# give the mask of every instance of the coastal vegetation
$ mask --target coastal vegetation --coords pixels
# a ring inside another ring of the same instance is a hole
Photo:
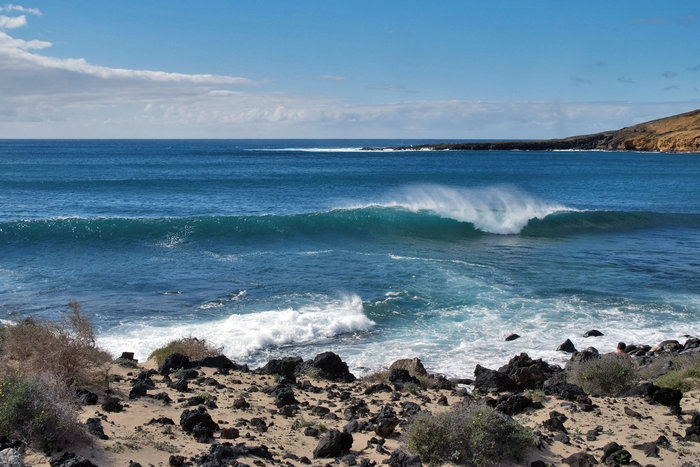
[[[477,466],[497,465],[498,461],[509,459],[521,460],[524,453],[537,444],[537,439],[531,430],[520,425],[515,420],[491,407],[478,403],[463,403],[446,412],[438,414],[420,414],[408,430],[408,448],[418,454],[424,462],[431,464],[442,464],[448,462]]]
[[[19,440],[27,444],[37,444],[43,448],[51,448],[73,443],[85,438],[84,428],[78,422],[79,401],[74,390],[87,387],[106,389],[108,385],[108,365],[112,357],[96,345],[94,326],[77,301],[68,303],[68,310],[63,321],[59,323],[30,318],[0,328],[0,435]]]
[[[568,371],[568,379],[572,382],[581,386],[586,393],[601,396],[618,396],[630,390],[639,381],[639,375],[632,360],[619,355],[610,353],[597,358],[572,363]]]
[[[223,348],[214,346],[205,339],[189,336],[176,339],[163,346],[156,349],[149,355],[149,359],[154,359],[158,365],[162,364],[168,356],[177,353],[187,356],[191,360],[199,360],[205,357],[221,355]]]

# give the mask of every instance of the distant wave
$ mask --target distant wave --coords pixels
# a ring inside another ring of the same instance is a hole
[[[380,203],[308,213],[281,215],[208,216],[149,218],[64,218],[0,222],[0,242],[21,241],[63,241],[86,240],[124,242],[148,242],[171,248],[186,242],[222,238],[246,238],[302,235],[309,236],[331,235],[335,237],[402,236],[448,240],[473,237],[489,234],[535,236],[558,236],[587,232],[664,226],[664,225],[700,227],[700,215],[645,212],[611,211],[579,211],[554,202],[545,201],[523,191],[509,187],[490,187],[475,189],[459,189],[433,185],[424,185],[401,189]]]

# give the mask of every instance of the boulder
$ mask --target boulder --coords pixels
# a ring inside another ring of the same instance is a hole
[[[603,336],[604,334],[598,330],[596,329],[592,329],[583,334],[583,336],[584,338],[593,337]]]
[[[395,390],[399,391],[404,389],[407,384],[413,384],[420,387],[420,381],[416,378],[412,376],[409,371],[405,369],[396,368],[391,370],[389,379],[394,385]]]
[[[277,408],[280,408],[287,405],[296,404],[300,403],[296,399],[293,391],[291,387],[286,385],[279,385],[270,392],[270,394],[275,400],[275,404]]]
[[[313,458],[328,458],[337,457],[348,452],[352,446],[353,442],[353,438],[351,434],[346,432],[341,432],[337,430],[330,430],[322,437],[313,452]]]
[[[501,412],[511,416],[521,413],[526,409],[533,406],[533,400],[521,394],[509,394],[505,395],[499,396],[496,402],[495,409]]]
[[[475,376],[475,380],[474,384],[475,388],[482,392],[501,392],[516,391],[522,389],[508,374],[486,368],[478,364],[477,365],[474,372]]]
[[[571,341],[570,339],[566,339],[556,350],[561,351],[569,353],[573,353],[577,351],[574,345]]]
[[[232,361],[227,357],[223,355],[218,355],[216,356],[207,356],[200,360],[191,363],[191,366],[198,366],[211,368],[215,368],[219,370],[226,369],[246,372],[249,370],[247,365],[240,365]]]
[[[94,418],[88,418],[85,423],[86,430],[93,435],[100,439],[105,440],[110,439],[104,432],[100,418],[92,417]]]
[[[556,411],[550,411],[550,418],[542,422],[542,425],[549,430],[555,432],[560,432],[568,435],[568,430],[564,427],[564,422],[569,418],[562,414]]]
[[[561,461],[572,467],[592,467],[598,463],[595,458],[595,457],[588,453],[584,452],[577,452]]]
[[[423,467],[419,456],[416,455],[412,456],[401,450],[397,449],[398,450],[393,451],[390,457],[387,462],[390,467]]]
[[[184,432],[192,432],[196,425],[201,425],[204,427],[209,427],[215,431],[219,430],[219,425],[215,423],[204,407],[199,407],[195,409],[185,409],[181,415],[180,420],[180,425]]]
[[[527,353],[522,353],[512,358],[506,365],[498,369],[499,372],[508,374],[520,387],[527,389],[540,389],[545,380],[552,376],[558,369],[558,367],[554,367],[545,362],[541,359],[534,360],[529,357]]]
[[[158,372],[162,375],[168,375],[174,370],[182,368],[188,368],[190,365],[189,357],[179,353],[174,353],[165,358],[163,362],[160,366]]]
[[[375,423],[374,432],[379,436],[383,438],[389,437],[394,431],[400,420],[396,415],[390,406],[384,406],[375,418]]]
[[[298,357],[285,357],[281,359],[272,359],[268,361],[266,365],[256,370],[257,373],[272,375],[278,374],[287,379],[294,380],[297,367],[303,363],[303,358],[296,356]]]
[[[691,420],[691,426],[686,428],[685,440],[690,441],[700,442],[700,414],[695,413]]]
[[[109,412],[119,412],[123,409],[123,405],[117,397],[107,396],[103,402],[101,406],[104,411]]]
[[[49,461],[50,467],[97,467],[96,465],[87,459],[81,456],[71,452],[63,452],[52,457]]]
[[[345,382],[347,383],[355,381],[355,376],[350,373],[347,364],[341,360],[337,354],[329,351],[317,355],[312,362],[305,362],[297,367],[296,374],[299,374],[300,372],[314,375],[319,378],[337,382]]]
[[[74,391],[79,401],[84,405],[96,405],[99,399],[98,395],[86,389],[82,388],[78,388]]]
[[[20,454],[16,449],[12,448],[6,448],[0,452],[0,466],[7,467],[25,467],[25,464]]]
[[[520,338],[520,335],[519,335],[515,333],[508,335],[505,339],[505,341],[512,341],[517,339]]]
[[[416,378],[420,376],[427,376],[428,374],[423,365],[420,359],[416,357],[411,359],[401,359],[394,362],[390,365],[389,370],[400,369],[407,370],[411,376]]]

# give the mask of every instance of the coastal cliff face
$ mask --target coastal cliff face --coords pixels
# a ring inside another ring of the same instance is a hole
[[[640,124],[614,131],[609,131],[593,134],[576,136],[560,139],[540,140],[449,143],[434,144],[406,147],[395,147],[389,149],[400,150],[539,150],[596,150],[619,151],[655,151],[679,153],[700,153],[700,108],[693,111]]]
[[[566,138],[574,142],[595,142],[595,149],[612,150],[646,151],[681,152],[700,152],[700,109],[691,112],[644,123],[618,130],[580,137]]]

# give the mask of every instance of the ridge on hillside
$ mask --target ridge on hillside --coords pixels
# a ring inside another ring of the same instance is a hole
[[[700,152],[700,108],[693,111],[663,118],[612,131],[607,131],[594,134],[575,136],[560,139],[538,140],[481,141],[477,142],[443,143],[386,148],[396,150],[581,150],[681,152]],[[378,148],[362,148],[368,150]]]

